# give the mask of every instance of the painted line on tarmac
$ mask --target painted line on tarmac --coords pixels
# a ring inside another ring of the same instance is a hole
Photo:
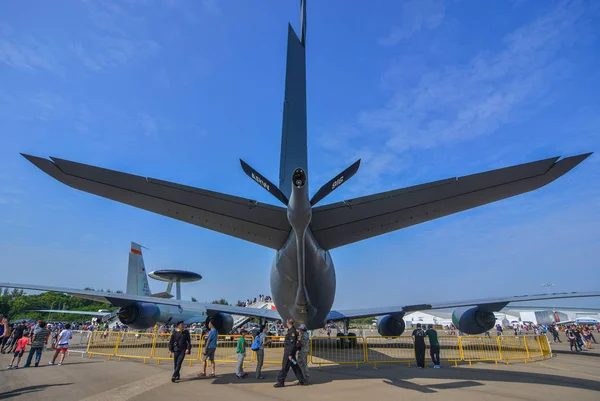
[[[162,372],[157,374],[108,390],[83,399],[80,401],[104,401],[108,400],[115,401],[121,401],[128,400],[139,395],[170,382],[171,378],[169,372]]]

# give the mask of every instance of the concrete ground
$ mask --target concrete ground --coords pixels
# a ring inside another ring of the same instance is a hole
[[[29,401],[55,399],[63,401],[78,400],[159,400],[196,397],[215,399],[242,399],[246,401],[272,399],[348,400],[383,399],[422,400],[424,396],[448,401],[469,399],[494,400],[518,399],[523,400],[554,400],[575,399],[579,401],[600,399],[600,344],[591,350],[576,354],[569,352],[567,345],[553,343],[554,358],[540,362],[503,364],[483,363],[454,367],[449,364],[442,365],[442,369],[408,367],[404,365],[379,365],[376,370],[370,365],[361,365],[358,370],[353,366],[329,366],[320,371],[315,367],[311,368],[311,386],[296,386],[292,384],[293,374],[290,370],[287,388],[273,388],[278,368],[275,364],[267,366],[264,373],[267,379],[263,381],[236,378],[234,364],[217,364],[217,378],[196,378],[201,366],[183,366],[181,383],[170,383],[171,364],[143,364],[136,361],[108,361],[101,357],[88,358],[70,355],[63,366],[48,366],[50,352],[43,353],[41,367],[15,370],[6,370],[11,356],[0,355],[0,400],[23,396]],[[252,363],[246,371],[253,368]]]

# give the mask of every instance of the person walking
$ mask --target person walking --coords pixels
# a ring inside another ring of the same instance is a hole
[[[267,325],[263,325],[260,327],[260,331],[257,335],[252,345],[252,350],[256,352],[257,363],[256,370],[256,379],[263,380],[265,376],[262,376],[262,369],[264,361],[264,347],[266,343],[266,339]]]
[[[25,332],[22,337],[17,340],[17,345],[12,359],[8,367],[10,370],[11,368],[18,369],[19,364],[28,344],[30,344],[29,332]],[[16,359],[16,365],[14,363]]]
[[[60,366],[62,365],[68,350],[69,342],[72,337],[72,331],[70,330],[71,326],[70,324],[66,324],[65,328],[58,334],[56,344],[56,350],[54,355],[52,359],[49,364],[53,366],[60,352],[61,356],[58,365]]]
[[[424,340],[425,336],[425,332],[421,328],[421,324],[417,322],[417,328],[411,333],[414,339],[415,355],[417,366],[420,368],[425,368],[425,342]]]
[[[26,368],[30,366],[31,364],[34,353],[35,353],[35,367],[38,367],[41,357],[43,349],[46,344],[51,333],[46,327],[46,322],[40,321],[38,324],[38,328],[35,330],[31,340],[31,346],[26,362],[24,366]]]
[[[236,370],[236,377],[242,379],[240,378],[244,378],[249,375],[243,370],[243,365],[246,354],[246,341],[245,336],[247,332],[245,329],[240,329],[240,337],[237,344],[236,351],[238,358]]]
[[[305,381],[305,384],[309,384],[309,379],[310,375],[308,367],[308,363],[307,359],[310,351],[310,339],[309,334],[305,325],[301,324],[298,329],[299,330],[298,337],[298,346],[297,361]]]
[[[169,352],[169,357],[174,357],[174,369],[171,381],[175,382],[180,379],[180,370],[186,354],[189,355],[192,347],[190,334],[187,329],[186,331],[183,320],[176,323],[176,328],[172,333],[168,346]]]
[[[286,322],[288,329],[285,337],[283,358],[282,363],[282,368],[277,378],[277,382],[274,387],[285,387],[285,380],[290,368],[291,367],[298,380],[300,385],[306,385],[304,378],[295,358],[297,349],[298,335],[294,325],[293,319],[287,319]]]
[[[440,369],[440,346],[437,331],[433,329],[433,325],[431,323],[425,333],[429,339],[430,347],[430,354],[432,361],[434,365],[433,368]]]
[[[204,347],[202,361],[203,359],[203,371],[197,376],[202,377],[206,377],[207,360],[211,361],[212,372],[210,375],[211,377],[215,377],[215,360],[214,362],[215,352],[217,347],[218,333],[216,329],[212,320],[209,320],[208,326],[210,330],[205,342]]]

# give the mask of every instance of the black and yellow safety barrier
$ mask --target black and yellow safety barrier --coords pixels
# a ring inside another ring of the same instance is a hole
[[[409,365],[415,361],[414,343],[412,337],[408,336],[387,337],[373,336],[362,337],[350,336],[329,337],[325,336],[313,336],[310,343],[309,362],[320,367],[324,365],[338,365],[349,364],[358,367],[362,364],[370,364],[376,368],[378,364],[405,363]],[[521,361],[525,362],[552,357],[552,352],[546,336],[542,335],[530,336],[442,336],[438,338],[440,345],[440,360],[456,364],[460,362],[500,362]],[[90,356],[97,355],[111,357],[141,359],[145,363],[149,360],[161,361],[170,360],[168,346],[170,335],[162,334],[127,332],[92,332],[87,347],[87,352]],[[215,357],[215,363],[237,363],[236,349],[240,335],[219,335]],[[264,357],[264,364],[282,364],[284,336],[267,336]],[[190,365],[201,360],[205,336],[192,334],[192,352],[184,358]],[[256,355],[250,348],[253,338],[246,335],[246,356],[243,364],[256,363]],[[426,338],[426,362],[429,358],[429,342]]]

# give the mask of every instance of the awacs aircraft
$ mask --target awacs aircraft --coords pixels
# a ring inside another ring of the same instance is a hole
[[[132,241],[129,257],[126,294],[108,293],[96,291],[85,291],[5,283],[6,288],[23,288],[66,293],[85,298],[110,303],[121,308],[115,312],[98,311],[98,312],[44,309],[39,312],[77,314],[101,317],[103,322],[109,320],[116,316],[123,323],[134,329],[143,329],[151,327],[158,323],[170,324],[183,319],[186,324],[205,321],[213,318],[224,334],[229,332],[233,324],[233,319],[229,313],[263,318],[272,316],[272,312],[267,317],[262,309],[231,307],[201,303],[181,301],[178,281],[177,298],[168,304],[157,302],[157,298],[167,301],[172,297],[170,290],[173,282],[183,279],[187,281],[198,280],[202,277],[195,273],[176,270],[164,270],[152,273],[175,278],[168,283],[167,291],[151,294],[142,253],[142,246]]]
[[[553,181],[572,169],[590,155],[584,154],[560,159],[556,157],[458,178],[452,178],[321,206],[316,205],[351,178],[359,169],[360,159],[325,184],[310,198],[307,151],[306,58],[306,3],[301,0],[300,37],[288,26],[286,71],[279,176],[279,185],[274,184],[243,161],[241,165],[244,172],[277,199],[284,207],[262,204],[257,201],[156,179],[133,175],[52,157],[48,159],[27,155],[22,155],[43,171],[59,181],[74,188],[258,244],[276,250],[271,272],[271,293],[278,312],[284,318],[292,317],[310,329],[321,327],[328,321],[373,316],[384,316],[379,321],[379,333],[387,335],[400,335],[404,329],[403,314],[409,311],[443,308],[456,308],[455,319],[461,331],[475,334],[484,332],[495,324],[493,312],[499,310],[510,302],[600,294],[558,294],[404,306],[346,311],[331,311],[336,289],[336,276],[329,250],[537,189]]]
[[[149,287],[148,280],[142,253],[142,246],[134,242],[131,242],[128,264],[126,294],[138,295],[162,298],[174,298],[170,291],[173,283],[169,283],[165,292],[152,294]],[[65,310],[45,309],[40,310],[34,310],[38,312],[76,314],[100,317],[103,322],[112,319],[118,312],[111,312],[107,310],[99,310],[98,312],[88,311]]]

